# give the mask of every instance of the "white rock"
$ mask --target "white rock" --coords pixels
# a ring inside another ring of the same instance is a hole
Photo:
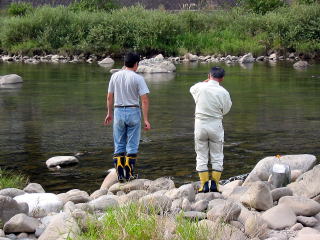
[[[320,204],[314,200],[303,197],[297,196],[287,196],[280,198],[279,203],[279,204],[283,204],[289,207],[294,211],[296,215],[303,216],[313,216],[319,213],[320,211]]]
[[[159,54],[155,57],[153,58],[157,61],[163,61],[164,59],[163,55],[161,54]]]
[[[64,203],[68,203],[66,202],[71,201],[75,203],[85,203],[90,201],[91,199],[89,196],[89,194],[87,192],[79,190],[80,189],[72,189],[66,193],[58,194],[57,197]]]
[[[296,216],[292,209],[284,204],[280,204],[268,210],[262,214],[262,219],[268,223],[269,228],[279,230],[289,227],[292,227],[296,222]]]
[[[272,168],[274,164],[279,163],[279,159],[274,156],[270,156],[263,159],[259,161],[252,171],[250,173],[246,179],[243,185],[245,186],[247,184],[251,182],[258,181],[267,181],[272,172]],[[289,165],[291,170],[300,170],[303,172],[305,172],[313,168],[313,167],[316,163],[316,158],[314,155],[306,154],[303,154],[299,155],[287,155],[281,156],[280,161],[285,164]]]
[[[310,217],[298,216],[297,218],[297,222],[301,223],[304,226],[309,227],[313,227],[317,225],[318,221],[315,217]]]
[[[215,221],[218,219],[223,219],[223,221],[229,222],[233,220],[237,220],[240,214],[241,210],[240,206],[237,203],[230,199],[224,200],[220,199],[216,199],[209,202],[212,208],[207,213],[207,218],[210,220]]]
[[[147,207],[145,208],[153,207],[151,208],[161,213],[167,212],[171,209],[172,201],[171,199],[163,195],[164,196],[155,196],[152,194],[140,198],[139,202],[145,206]]]
[[[255,59],[253,57],[252,53],[249,53],[243,56],[238,60],[239,62],[244,64],[247,63],[251,63],[255,61]]]
[[[56,194],[48,193],[32,193],[28,194],[21,195],[14,198],[18,203],[27,203],[29,208],[29,216],[36,217],[43,217],[48,215],[49,213],[54,212],[58,212],[62,209],[63,205],[63,202],[59,200],[59,199]]]
[[[45,230],[41,235],[38,240],[60,240],[73,239],[77,239],[77,235],[80,233],[80,229],[77,222],[74,218],[69,215],[65,213],[61,213],[59,214],[54,216],[48,226]]]
[[[240,197],[240,202],[249,207],[256,208],[254,209],[261,210],[266,210],[272,207],[273,205],[273,201],[271,193],[268,187],[265,183],[261,182],[253,182],[249,187],[245,193]]]
[[[100,65],[113,65],[115,61],[111,58],[107,57],[108,58],[105,58],[97,63]]]
[[[308,67],[309,66],[308,62],[304,61],[299,61],[294,64],[293,65],[294,68],[299,69],[304,69]]]
[[[15,74],[10,74],[8,75],[0,76],[0,85],[12,84],[21,83],[23,82],[22,78],[19,75]]]
[[[29,183],[23,190],[24,192],[29,193],[45,193],[45,191],[41,185],[37,183]]]
[[[268,224],[257,214],[251,214],[253,215],[249,215],[245,222],[245,233],[252,238],[257,237],[259,237],[259,239],[264,239],[267,234],[268,230]]]
[[[118,181],[117,176],[116,169],[114,168],[108,171],[109,173],[105,178],[100,188],[100,190],[107,190]]]
[[[274,61],[278,59],[278,57],[276,53],[274,53],[269,56],[269,60],[273,60]]]
[[[79,161],[76,157],[72,156],[56,156],[51,158],[46,161],[46,164],[48,168],[53,167],[59,166],[63,166],[67,165],[74,164],[78,163]]]
[[[191,205],[190,201],[186,198],[184,198],[182,202],[182,206],[181,207],[183,211],[191,211],[192,207],[191,209]]]
[[[273,200],[274,201],[278,201],[281,197],[286,196],[292,196],[293,194],[292,190],[290,188],[286,187],[281,187],[283,188],[277,188],[271,191],[272,196]]]
[[[168,190],[176,188],[174,182],[170,179],[166,177],[162,177],[157,179],[153,181],[152,181],[148,188],[148,191],[153,192],[155,192],[161,190]]]
[[[112,196],[108,195],[103,195],[105,196],[102,196],[89,202],[89,205],[93,207],[94,210],[97,210],[104,211],[110,208],[117,207],[119,205],[117,201]]]

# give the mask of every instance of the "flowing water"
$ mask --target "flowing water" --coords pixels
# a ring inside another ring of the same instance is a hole
[[[15,73],[23,77],[24,83],[14,88],[0,88],[0,167],[18,171],[29,176],[31,181],[41,183],[47,191],[59,192],[74,188],[90,191],[98,189],[104,178],[108,169],[112,168],[112,155],[113,151],[112,128],[103,126],[105,114],[104,102],[106,87],[110,77],[109,69],[103,68],[93,64],[42,64],[34,65],[1,63],[0,68],[0,75]],[[294,154],[309,153],[320,157],[320,64],[315,63],[306,70],[300,71],[293,69],[292,63],[281,62],[276,64],[260,63],[245,66],[220,64],[227,72],[223,86],[230,91],[233,103],[231,111],[224,119],[225,139],[225,169],[222,177],[225,178],[249,172],[259,160],[266,156],[281,154]],[[177,64],[177,72],[173,74],[160,74],[144,75],[151,92],[150,120],[153,130],[142,133],[138,165],[140,178],[155,179],[162,176],[171,176],[178,185],[197,180],[193,139],[193,125],[194,103],[188,89],[195,83],[206,79],[207,73],[212,65],[206,64]],[[58,170],[48,170],[45,163],[48,158],[60,155],[73,155],[78,152],[85,152],[78,165]],[[121,67],[120,62],[112,67]]]

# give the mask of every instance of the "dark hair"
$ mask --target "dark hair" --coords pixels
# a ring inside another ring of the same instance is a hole
[[[210,75],[215,78],[223,78],[225,75],[225,70],[223,68],[216,66],[217,67],[213,67],[210,72]]]
[[[135,53],[130,53],[132,52],[128,53],[127,53],[124,58],[124,65],[129,68],[135,67],[133,66],[137,63],[139,63],[140,59],[139,55]]]

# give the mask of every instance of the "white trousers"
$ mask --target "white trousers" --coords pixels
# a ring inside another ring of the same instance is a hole
[[[212,170],[221,171],[223,170],[223,160],[224,156],[223,153],[224,131],[222,124],[222,120],[218,119],[195,119],[195,150],[197,155],[196,160],[196,169],[198,172],[207,171],[209,170],[208,166],[209,162],[209,157],[212,166]]]

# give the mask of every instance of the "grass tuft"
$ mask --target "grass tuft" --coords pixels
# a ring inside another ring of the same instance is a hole
[[[11,171],[0,169],[0,189],[9,188],[15,188],[22,189],[26,186],[29,181],[29,179],[25,176],[21,174],[14,173]]]

